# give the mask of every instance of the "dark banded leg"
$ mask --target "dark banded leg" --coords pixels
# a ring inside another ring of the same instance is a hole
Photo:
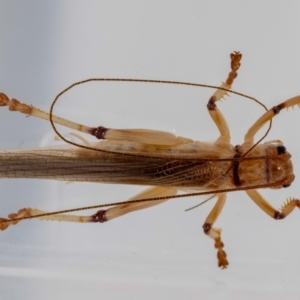
[[[229,143],[230,141],[230,132],[226,121],[223,115],[217,107],[216,102],[222,99],[228,93],[222,89],[218,89],[211,97],[208,102],[207,107],[210,115],[214,122],[218,128],[220,135],[217,141],[223,141]],[[240,61],[242,57],[242,54],[238,52],[235,52],[230,54],[231,60],[231,71],[228,76],[225,82],[220,86],[221,88],[230,89],[232,85],[234,80],[237,76],[237,71],[240,66]]]
[[[263,196],[256,190],[247,190],[246,192],[251,199],[266,213],[271,217],[275,219],[276,220],[280,220],[288,216],[294,209],[296,207],[300,208],[300,201],[297,199],[292,198],[287,200],[282,206],[280,210],[277,210],[271,206]]]
[[[106,210],[102,210],[91,216],[82,216],[66,214],[50,214],[46,216],[36,217],[42,220],[61,221],[70,222],[87,223],[104,222],[121,216],[128,213],[139,210],[151,207],[162,203],[170,199],[168,198],[177,194],[177,189],[173,188],[159,187],[152,187],[144,191],[129,199],[128,201],[133,201],[137,199],[143,199],[157,197],[167,197],[163,200],[137,203],[131,203],[125,204],[118,206],[113,207]],[[39,215],[49,213],[38,209],[28,208],[24,208],[15,213],[10,214],[7,219],[3,218],[0,218],[0,230],[5,230],[11,225],[15,225],[21,221],[19,220],[14,220],[17,218],[28,218]]]
[[[222,268],[222,269],[227,268],[227,267],[229,263],[228,262],[226,253],[223,249],[224,245],[221,239],[221,229],[212,227],[215,222],[220,214],[225,203],[226,199],[226,195],[227,194],[223,193],[217,196],[218,198],[217,202],[206,219],[203,228],[205,234],[214,239],[215,243],[215,247],[217,250],[218,266]]]
[[[53,122],[55,123],[74,130],[92,135],[101,140],[104,139],[108,140],[127,141],[137,142],[146,144],[161,145],[172,146],[192,142],[194,142],[190,139],[186,138],[174,135],[174,134],[167,132],[155,130],[141,129],[112,129],[101,126],[97,127],[91,127],[52,115]],[[49,121],[50,117],[49,113],[27,104],[21,102],[16,99],[11,100],[4,94],[0,92],[0,106],[8,106],[10,111],[16,111],[26,115],[43,119]]]
[[[279,114],[279,113],[282,109],[292,107],[296,105],[300,106],[300,96],[296,96],[296,97],[291,98],[267,111],[250,127],[246,134],[244,138],[244,144],[246,144],[253,145],[254,139],[255,134],[268,122],[275,116]]]
[[[133,201],[137,199],[144,199],[158,197],[165,197],[168,199],[163,200],[144,202],[135,203],[131,203],[115,206],[106,210],[101,210],[92,216],[91,222],[98,222],[102,223],[135,211],[145,209],[166,202],[172,196],[176,195],[178,191],[176,188],[158,187],[152,187],[145,190],[131,198],[127,201]]]

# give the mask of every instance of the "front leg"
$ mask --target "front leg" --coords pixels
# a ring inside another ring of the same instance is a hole
[[[223,115],[217,107],[216,102],[222,99],[227,93],[225,90],[219,89],[211,96],[208,102],[207,107],[210,115],[214,122],[218,128],[220,135],[217,141],[220,141],[228,143],[230,142],[230,132],[226,121]],[[232,84],[234,80],[237,76],[237,71],[240,66],[240,61],[242,57],[242,54],[238,52],[235,52],[230,54],[231,60],[231,71],[228,76],[225,82],[219,88],[231,89]]]
[[[278,115],[281,110],[285,108],[287,109],[296,105],[300,106],[300,96],[296,96],[296,97],[291,98],[280,104],[276,106],[275,106],[263,114],[249,129],[246,134],[244,138],[244,144],[253,145],[254,139],[255,134],[268,122],[275,116]]]
[[[247,190],[246,192],[251,199],[266,213],[271,217],[275,219],[275,220],[279,220],[284,218],[288,216],[296,207],[300,208],[300,201],[297,199],[291,198],[293,199],[287,199],[287,200],[282,206],[280,210],[277,210],[271,206],[257,190]]]

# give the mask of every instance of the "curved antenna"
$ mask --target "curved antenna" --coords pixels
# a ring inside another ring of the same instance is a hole
[[[90,78],[85,80],[76,82],[72,84],[57,95],[51,105],[49,115],[50,122],[52,127],[54,131],[58,136],[60,138],[67,143],[84,149],[101,152],[110,153],[114,154],[116,152],[106,150],[98,149],[84,145],[81,145],[77,143],[70,141],[63,137],[57,129],[54,123],[53,118],[53,110],[55,105],[60,97],[65,93],[74,87],[85,83],[92,82],[98,82],[102,81],[111,82],[124,82],[147,83],[170,84],[191,86],[223,90],[228,92],[234,94],[244,97],[256,102],[260,105],[267,111],[267,107],[261,102],[253,97],[246,95],[242,93],[231,90],[224,88],[211,85],[195,83],[176,81],[161,80],[141,79],[119,78]],[[271,129],[272,125],[272,120],[269,121],[269,127],[266,132],[259,141],[254,144],[241,158],[243,158],[254,148],[266,137]],[[126,153],[118,153],[127,156],[135,156],[134,154]],[[217,159],[217,161],[222,160],[227,160],[225,159]],[[183,160],[185,158],[179,158]]]

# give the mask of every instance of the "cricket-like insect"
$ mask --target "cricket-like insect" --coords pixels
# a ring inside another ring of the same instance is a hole
[[[284,219],[297,205],[300,209],[300,200],[292,198],[288,199],[279,210],[274,209],[259,193],[256,189],[269,187],[277,189],[289,186],[295,179],[291,157],[281,141],[272,141],[261,144],[254,144],[254,136],[260,129],[284,108],[288,108],[300,104],[300,96],[294,97],[268,110],[250,127],[245,136],[242,145],[234,146],[230,143],[230,132],[224,117],[217,107],[216,102],[223,98],[230,89],[239,69],[242,56],[238,51],[231,54],[231,70],[225,82],[215,92],[208,101],[207,108],[210,115],[219,130],[220,135],[214,143],[196,141],[160,131],[139,129],[117,130],[101,126],[93,128],[72,122],[52,115],[53,107],[59,97],[74,86],[90,81],[125,81],[187,84],[197,86],[206,86],[198,84],[166,81],[104,78],[87,80],[73,84],[58,95],[51,106],[50,114],[14,99],[10,100],[5,94],[0,94],[0,106],[8,106],[11,111],[18,111],[27,115],[50,120],[55,131],[61,139],[77,147],[49,148],[0,152],[0,178],[32,178],[124,184],[132,184],[153,186],[125,202],[104,204],[96,206],[49,213],[37,209],[25,208],[9,215],[8,219],[0,218],[0,229],[4,230],[10,225],[16,224],[21,220],[33,218],[84,223],[89,222],[105,222],[134,211],[160,204],[170,199],[195,195],[214,195],[218,200],[203,224],[203,229],[205,234],[214,239],[217,253],[219,267],[225,268],[229,265],[221,237],[221,229],[212,228],[225,203],[227,192],[244,190],[251,199],[264,211],[274,219]],[[57,131],[54,122],[94,136],[102,141],[92,145],[82,139],[83,143],[79,144],[67,141]],[[110,206],[107,210],[101,210],[90,216],[79,216],[65,214],[73,211]],[[191,194],[177,195],[178,191],[195,191]]]

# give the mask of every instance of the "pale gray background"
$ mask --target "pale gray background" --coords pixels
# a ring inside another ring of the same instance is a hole
[[[0,0],[0,90],[13,97],[47,110],[56,94],[73,82],[91,77],[121,77],[187,81],[219,85],[226,78],[229,68],[229,53],[236,49],[245,55],[234,89],[258,98],[270,107],[300,93],[299,77],[300,61],[300,48],[299,1],[59,1]],[[258,209],[244,193],[228,194],[228,200],[223,213],[216,225],[223,228],[223,237],[230,262],[229,270],[222,271],[217,268],[213,241],[204,236],[201,227],[214,201],[186,214],[184,209],[200,202],[199,198],[178,200],[101,225],[82,225],[35,221],[27,221],[0,233],[0,295],[12,299],[82,299],[86,297],[111,299],[299,299],[300,239],[300,217],[298,209],[286,220],[276,222]],[[56,110],[58,114],[92,125],[127,128],[139,127],[161,129],[200,140],[215,140],[217,132],[206,111],[206,103],[212,91],[195,88],[167,86],[106,83],[98,86],[89,93],[89,87],[78,88],[78,97],[67,97]],[[28,206],[52,210],[124,200],[139,191],[140,187],[112,186],[73,183],[68,186],[64,183],[30,180],[0,180],[1,195],[0,210],[2,216]],[[48,123],[8,112],[7,108],[0,108],[1,149],[14,149],[53,144],[54,135]],[[219,104],[231,127],[234,144],[241,143],[244,132],[262,112],[261,108],[245,99],[232,96]],[[296,176],[299,169],[299,108],[282,113],[276,120],[268,139],[282,139],[293,156]],[[299,180],[297,177],[291,188],[278,191],[264,190],[264,194],[278,209],[287,196],[300,197]],[[71,131],[63,129],[65,136]]]

